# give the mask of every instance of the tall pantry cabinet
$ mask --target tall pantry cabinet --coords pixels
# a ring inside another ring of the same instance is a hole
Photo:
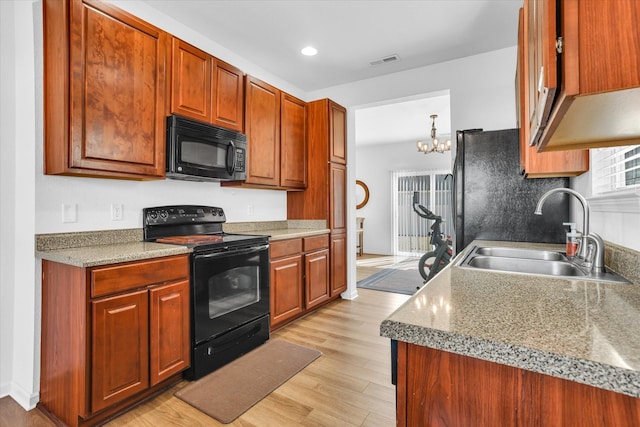
[[[288,192],[287,199],[288,219],[315,219],[326,220],[330,230],[330,296],[334,297],[347,289],[346,258],[346,161],[346,109],[338,104],[328,99],[321,99],[307,104],[308,181],[306,190],[299,192]]]

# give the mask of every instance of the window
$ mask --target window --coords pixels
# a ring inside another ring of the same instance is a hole
[[[609,193],[622,190],[640,187],[640,146],[626,146],[624,147],[616,147],[597,149],[591,150],[592,160],[592,193],[595,195]]]
[[[625,152],[625,187],[635,186],[640,184],[640,146],[636,146],[633,150]]]
[[[604,148],[591,150],[592,197],[588,199],[592,210],[598,212],[617,212],[640,213],[640,145]]]

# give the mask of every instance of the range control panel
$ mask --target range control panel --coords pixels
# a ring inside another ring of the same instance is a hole
[[[147,208],[143,208],[143,220],[145,225],[175,225],[182,224],[215,223],[224,223],[226,219],[223,209],[218,207],[202,206],[185,205],[181,206],[167,206]]]

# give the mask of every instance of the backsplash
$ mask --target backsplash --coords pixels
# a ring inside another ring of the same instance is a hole
[[[135,228],[133,229],[105,230],[78,232],[61,233],[39,234],[35,235],[36,247],[36,251],[42,251],[73,248],[91,246],[137,242],[143,241],[143,232],[142,228]]]
[[[35,238],[36,251],[44,251],[91,246],[137,242],[143,241],[143,228],[133,228],[131,229],[103,230],[61,233],[37,234]],[[288,229],[317,229],[326,228],[326,220],[285,220],[281,221],[247,222],[227,223],[223,224],[223,230],[228,233],[245,233],[255,231],[277,230]]]
[[[640,284],[640,252],[606,241],[605,244],[605,266],[633,283]]]

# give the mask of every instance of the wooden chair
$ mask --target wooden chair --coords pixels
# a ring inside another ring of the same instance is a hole
[[[357,227],[356,231],[357,235],[357,255],[362,257],[363,253],[363,223],[365,218],[363,217],[357,217],[356,219]]]

